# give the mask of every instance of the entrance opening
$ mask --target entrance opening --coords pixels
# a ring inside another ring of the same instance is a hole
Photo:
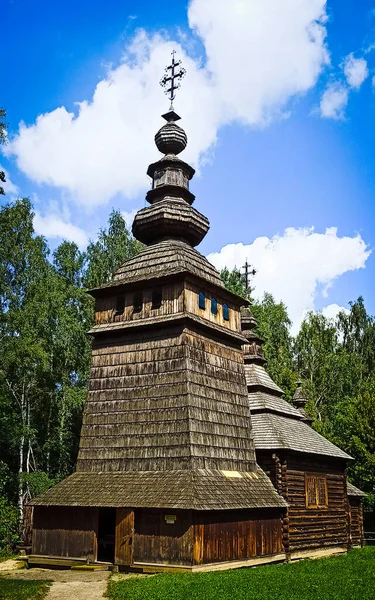
[[[103,562],[109,562],[114,563],[115,544],[116,508],[100,508],[99,511],[98,534],[98,561]]]

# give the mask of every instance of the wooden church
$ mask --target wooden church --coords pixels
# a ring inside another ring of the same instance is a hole
[[[260,339],[254,332],[255,322],[247,308],[241,315],[244,299],[226,290],[217,270],[195,249],[209,230],[209,220],[192,206],[195,198],[188,186],[195,170],[178,157],[188,144],[184,130],[176,123],[179,119],[172,106],[154,140],[163,157],[147,169],[153,185],[146,197],[149,206],[138,211],[133,224],[133,235],[146,245],[144,250],[119,268],[111,282],[89,292],[95,297],[95,325],[91,331],[93,339],[91,372],[75,473],[33,501],[34,510],[31,564],[72,564],[79,561],[108,563],[125,568],[149,571],[177,568],[187,570],[241,566],[288,559],[293,553],[310,552],[318,548],[344,549],[362,543],[361,492],[352,488],[352,505],[347,492],[346,469],[350,457],[312,430],[302,410],[282,400],[282,392],[265,372]],[[177,65],[173,59],[171,67],[172,94]]]

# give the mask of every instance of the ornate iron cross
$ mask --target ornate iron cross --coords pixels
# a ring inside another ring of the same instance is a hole
[[[245,289],[249,289],[250,287],[250,276],[255,276],[257,272],[254,267],[251,270],[251,266],[246,259],[246,261],[244,267],[244,274],[243,274],[245,285]]]
[[[172,59],[171,64],[165,68],[165,73],[164,77],[160,81],[160,85],[165,88],[164,93],[168,96],[171,103],[171,108],[173,108],[173,101],[175,98],[176,90],[180,88],[181,84],[181,79],[186,75],[186,71],[182,66],[179,70],[178,68],[181,64],[181,60],[175,61],[175,55],[176,51],[174,49],[171,54],[172,54]]]

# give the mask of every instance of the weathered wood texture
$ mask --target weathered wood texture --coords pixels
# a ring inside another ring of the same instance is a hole
[[[96,300],[95,315],[95,324],[100,324],[125,321],[131,321],[142,320],[146,318],[164,316],[183,312],[184,300],[183,282],[166,285],[156,285],[152,287],[143,286],[137,289],[126,292],[118,290],[117,294],[108,297],[104,296]],[[153,293],[155,289],[160,290],[162,299],[161,304],[159,308],[154,308],[152,303]],[[133,303],[135,295],[140,292],[142,296],[142,308],[139,312],[135,312]],[[123,298],[124,308],[122,312],[117,312],[119,297]]]
[[[198,315],[211,322],[225,327],[234,331],[240,331],[240,314],[237,308],[223,296],[217,288],[213,288],[204,284],[199,286],[191,282],[187,282],[185,288],[184,296],[185,310],[191,313]],[[205,309],[199,308],[198,296],[201,291],[205,294]],[[217,303],[217,315],[211,311],[211,298],[215,299]],[[225,302],[228,307],[228,320],[224,319],[223,308]]]
[[[64,556],[78,558],[86,558],[90,560],[97,560],[97,540],[98,510],[94,508],[68,507],[42,507],[36,506],[34,510],[34,524],[32,540],[32,553],[38,555]]]
[[[155,470],[195,468],[228,469],[251,472],[255,467],[255,462],[249,409],[244,376],[244,369],[240,343],[216,340],[210,335],[188,329],[181,324],[156,333],[151,331],[137,332],[134,338],[128,333],[111,340],[99,338],[94,341],[88,399],[84,414],[77,471]]]
[[[348,542],[348,522],[345,465],[344,461],[325,461],[320,457],[310,458],[306,455],[285,454],[279,458],[281,467],[280,492],[288,503],[287,520],[284,524],[288,548],[291,552],[311,548],[339,545],[344,547]],[[326,475],[328,499],[327,507],[312,508],[307,506],[306,493],[306,477],[308,473]],[[257,451],[257,461],[259,465],[271,474],[272,470],[272,453]],[[276,473],[270,478],[275,481]]]
[[[195,564],[202,564],[226,561],[240,560],[253,557],[276,554],[283,551],[282,540],[282,526],[281,513],[277,511],[240,511],[202,512],[196,514],[194,524],[194,558]]]
[[[115,563],[121,565],[131,565],[133,561],[134,533],[134,510],[127,508],[116,508],[115,551]]]
[[[238,309],[220,290],[203,281],[201,285],[188,280],[166,284],[149,286],[126,290],[119,290],[112,295],[97,298],[95,312],[95,325],[133,321],[141,321],[145,319],[167,316],[184,312],[197,315],[216,325],[220,325],[232,331],[240,332],[240,317]],[[141,310],[134,310],[134,300],[137,295],[142,298]],[[159,292],[161,299],[161,306],[154,306],[153,301],[155,291]],[[205,310],[199,307],[199,292],[205,293]],[[213,313],[211,309],[211,301],[213,297],[217,303],[217,314]],[[228,319],[224,319],[223,304],[228,306]]]
[[[282,524],[280,511],[269,510],[259,511],[207,511],[203,512],[187,511],[165,511],[145,509],[135,510],[134,562],[152,562],[168,564],[195,565],[238,560],[276,554],[282,552]],[[168,514],[177,518],[174,523],[167,523],[166,518]]]
[[[363,545],[364,536],[363,523],[363,506],[362,499],[354,497],[349,497],[349,507],[350,529],[350,535],[351,545],[354,546]]]
[[[182,511],[178,510],[166,511],[154,509],[136,509],[135,516],[134,557],[134,562],[143,562],[191,565],[192,561],[193,532],[192,523],[192,511]],[[176,520],[173,524],[166,522],[166,515],[175,516]]]

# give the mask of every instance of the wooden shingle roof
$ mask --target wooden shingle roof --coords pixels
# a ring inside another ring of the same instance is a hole
[[[263,366],[253,363],[245,364],[245,373],[247,386],[249,391],[255,389],[261,388],[267,392],[269,391],[274,394],[278,396],[283,395],[283,391],[271,378],[266,371]]]
[[[99,288],[89,291],[94,293],[97,291],[121,285],[140,281],[144,282],[155,279],[177,274],[187,273],[202,279],[221,288],[225,288],[219,273],[213,265],[201,254],[197,250],[187,243],[181,240],[169,239],[148,246],[142,251],[134,257],[125,262],[116,272],[113,280]]]
[[[254,441],[256,449],[266,449],[271,450],[282,449],[286,449],[304,453],[328,456],[345,459],[352,459],[349,455],[304,423],[293,418],[288,418],[281,415],[266,413],[252,414],[252,421]]]
[[[364,497],[367,494],[349,482],[347,480],[347,492],[348,496]]]
[[[260,412],[270,412],[284,415],[301,420],[303,418],[300,412],[293,406],[285,400],[279,397],[260,391],[257,391],[248,393],[251,415]]]
[[[277,493],[269,479],[259,467],[253,472],[248,472],[201,470],[189,471],[190,470],[129,472],[105,472],[98,473],[76,472],[32,501],[33,505],[51,506],[132,507],[205,510],[215,510],[253,508],[282,508],[286,506],[284,499]]]

